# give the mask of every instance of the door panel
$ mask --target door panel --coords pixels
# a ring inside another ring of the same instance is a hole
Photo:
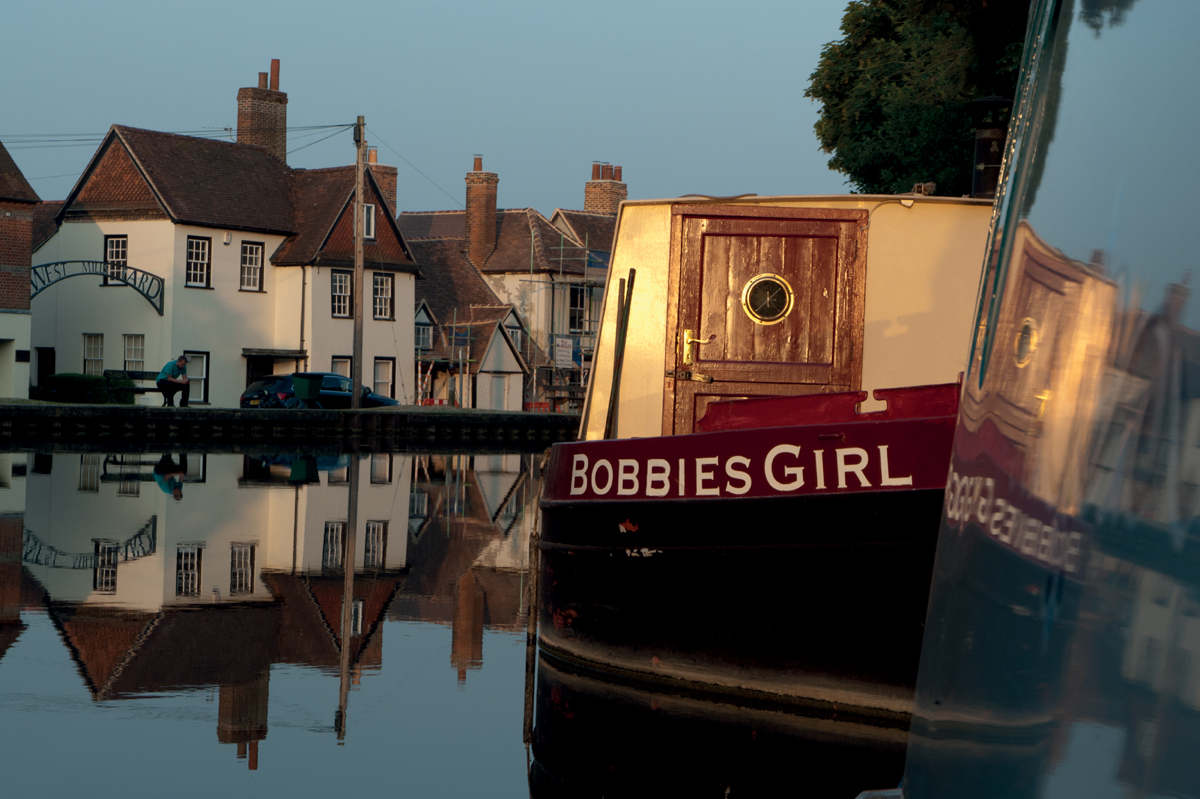
[[[863,285],[865,277],[865,212],[824,209],[769,209],[682,206],[676,209],[672,271],[678,299],[676,318],[668,320],[668,373],[665,386],[664,433],[689,433],[709,402],[739,396],[787,395],[852,390],[861,384]],[[683,372],[704,382],[679,378]]]

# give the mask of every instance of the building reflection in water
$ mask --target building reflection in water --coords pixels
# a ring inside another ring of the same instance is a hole
[[[156,455],[77,453],[0,456],[0,658],[22,632],[21,608],[45,608],[95,702],[117,700],[218,685],[217,737],[256,770],[268,726],[270,667],[280,663],[316,668],[354,684],[383,665],[383,627],[387,617],[453,625],[450,663],[461,683],[468,669],[481,667],[483,627],[522,628],[524,574],[537,487],[527,472],[531,457],[514,455],[440,457],[382,453],[365,457],[172,453]],[[345,735],[345,693],[335,731]],[[353,552],[354,570],[344,570],[346,551]],[[343,626],[344,591],[350,599]]]

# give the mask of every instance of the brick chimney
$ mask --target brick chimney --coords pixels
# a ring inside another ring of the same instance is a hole
[[[378,163],[377,149],[369,146],[367,158],[367,167],[377,182],[384,197],[390,203],[392,215],[396,214],[398,199],[398,176],[397,167]]]
[[[473,170],[466,174],[466,235],[468,243],[468,257],[477,268],[481,268],[495,248],[497,235],[497,195],[498,177],[496,173],[483,171],[481,156],[474,156]]]
[[[616,214],[620,203],[627,198],[627,187],[622,181],[622,167],[600,162],[593,162],[591,178],[585,185],[585,194],[584,211],[607,214]]]
[[[269,83],[267,73],[258,73],[258,86],[239,89],[237,96],[238,113],[237,122],[237,142],[262,147],[280,160],[286,163],[286,117],[287,95],[279,90],[279,59],[271,59]]]

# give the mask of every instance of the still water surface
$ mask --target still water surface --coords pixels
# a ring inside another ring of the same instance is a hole
[[[528,645],[530,541],[536,527],[541,454],[314,456],[214,453],[59,453],[0,455],[0,716],[6,795],[327,795],[365,788],[425,797],[746,796],[810,795],[853,798],[861,789],[895,787],[903,764],[904,732],[672,694],[663,690],[620,684],[536,656]]]

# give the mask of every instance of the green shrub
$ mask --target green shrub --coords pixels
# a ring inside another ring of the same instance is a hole
[[[133,381],[126,377],[107,378],[103,376],[72,373],[59,373],[49,377],[45,384],[38,387],[38,398],[55,402],[68,403],[109,404],[131,404],[134,398]]]

